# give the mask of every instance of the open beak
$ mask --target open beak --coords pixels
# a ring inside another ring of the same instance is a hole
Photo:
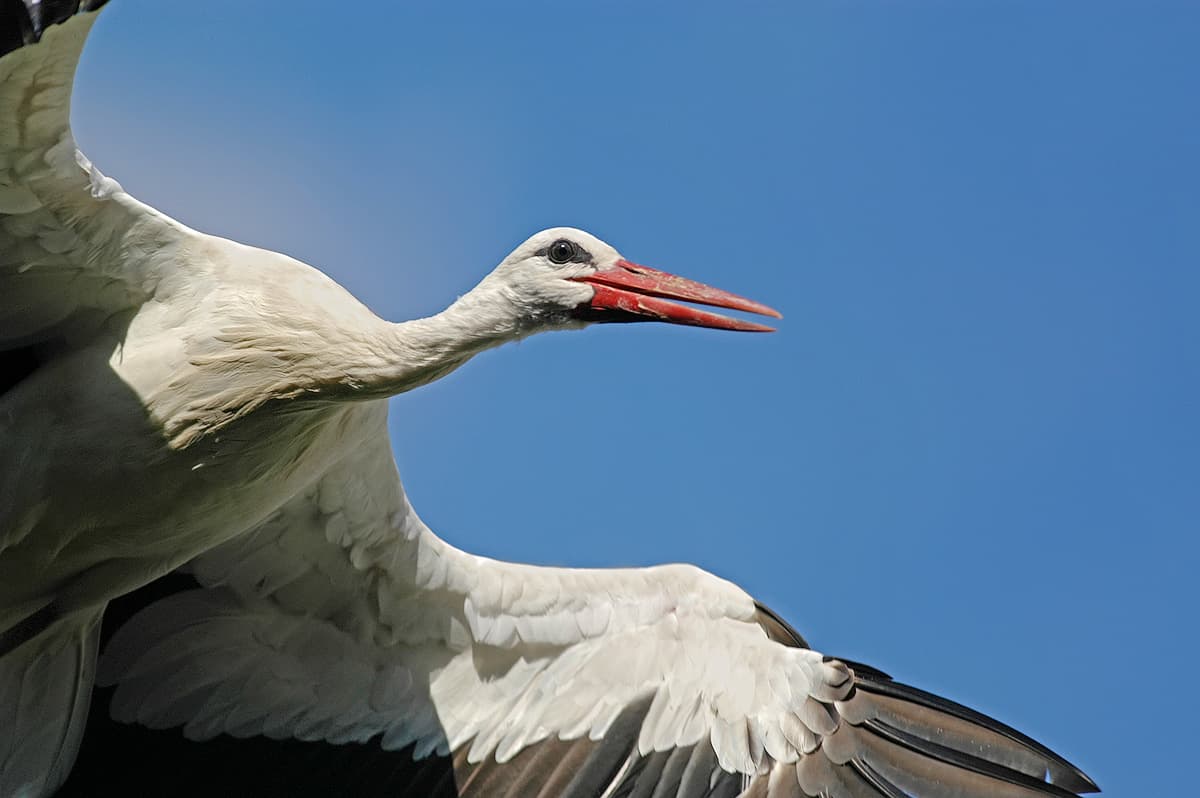
[[[589,275],[572,279],[592,285],[595,293],[591,301],[578,309],[577,315],[589,321],[616,322],[657,321],[718,329],[757,332],[773,332],[773,327],[728,317],[666,300],[677,300],[780,318],[781,314],[770,307],[713,287],[621,259],[612,266]]]

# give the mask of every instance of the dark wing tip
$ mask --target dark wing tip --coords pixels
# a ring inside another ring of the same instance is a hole
[[[1078,767],[1036,740],[994,718],[945,698],[896,681],[874,668],[846,660],[840,660],[854,671],[856,688],[908,702],[955,717],[1004,737],[1033,752],[1051,764],[1051,784],[1072,794],[1101,792],[1099,786]],[[944,748],[928,741],[921,741],[922,746],[929,745]],[[915,742],[917,737],[908,741]]]
[[[107,0],[45,0],[36,3],[26,0],[0,0],[0,57],[24,46],[37,43],[49,26],[64,22],[79,12],[93,12],[106,4]]]
[[[977,756],[927,740],[877,720],[869,720],[864,725],[873,733],[889,742],[957,768],[979,774],[999,782],[1018,786],[1040,795],[1046,795],[1052,798],[1077,798],[1077,792],[1055,783],[1046,781]]]

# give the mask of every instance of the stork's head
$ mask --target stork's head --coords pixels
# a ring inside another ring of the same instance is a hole
[[[770,332],[772,327],[728,317],[670,301],[676,300],[781,318],[780,314],[767,306],[703,284],[633,263],[623,258],[612,246],[581,230],[559,226],[539,232],[517,247],[485,281],[505,293],[508,299],[520,305],[531,327],[570,327],[586,323],[654,321],[739,331]]]

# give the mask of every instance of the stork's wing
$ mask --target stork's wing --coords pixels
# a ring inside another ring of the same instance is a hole
[[[70,96],[75,70],[84,41],[104,0],[65,2],[58,0],[3,0],[0,4],[0,363],[6,374],[0,377],[0,390],[26,363],[29,348],[84,335],[109,319],[143,303],[159,286],[160,268],[171,262],[170,251],[190,234],[188,229],[127,195],[115,181],[104,176],[77,150],[69,125]]]
[[[356,765],[354,794],[402,793],[407,779],[422,778],[420,794],[507,796],[557,795],[945,796],[992,798],[1072,795],[1096,788],[1081,772],[1037,743],[980,714],[898,683],[872,669],[840,662],[794,644],[799,637],[733,585],[686,565],[641,570],[581,571],[511,565],[463,554],[438,539],[420,522],[403,496],[380,416],[380,435],[251,535],[200,559],[193,570],[205,588],[181,591],[149,606],[118,631],[102,660],[100,682],[117,683],[111,710],[117,719],[162,729],[181,726],[190,740],[264,737],[308,741],[304,783],[289,787],[288,795],[341,793],[335,785],[320,785],[321,757],[391,760],[391,767]],[[245,774],[215,760],[217,748],[196,758],[198,772],[178,774],[171,794]],[[270,749],[250,740],[258,772],[276,773]],[[107,758],[100,779],[131,771]],[[363,786],[363,773],[376,773],[381,785]]]

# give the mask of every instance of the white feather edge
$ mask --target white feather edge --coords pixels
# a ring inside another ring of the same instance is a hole
[[[241,737],[259,734],[336,743],[368,740],[381,734],[384,749],[398,749],[415,742],[421,755],[469,747],[468,762],[476,763],[491,755],[503,764],[528,746],[549,737],[601,739],[622,709],[650,696],[650,708],[632,745],[641,755],[710,740],[722,769],[751,774],[761,771],[764,751],[775,761],[792,762],[798,758],[797,744],[822,733],[806,725],[806,706],[814,693],[838,694],[832,686],[845,676],[815,652],[773,644],[753,623],[680,611],[651,624],[556,647],[499,648],[481,643],[457,650],[436,642],[385,646],[359,641],[327,620],[283,613],[267,602],[249,603],[226,589],[188,591],[165,599],[132,620],[113,638],[112,652],[144,652],[133,656],[105,655],[99,682],[118,685],[111,709],[115,718],[156,727],[184,723],[187,737],[204,740],[223,733]]]
[[[838,697],[845,677],[814,652],[771,643],[756,622],[754,600],[734,585],[687,564],[641,569],[578,570],[511,564],[467,554],[442,541],[420,521],[404,494],[386,435],[386,403],[375,410],[376,435],[253,531],[195,560],[190,570],[208,588],[177,594],[149,607],[118,632],[101,664],[100,683],[118,685],[112,708],[115,717],[158,727],[183,723],[187,736],[202,740],[222,733],[347,742],[381,737],[383,748],[396,749],[416,742],[420,754],[469,748],[470,763],[492,755],[502,762],[546,737],[600,739],[623,709],[650,696],[650,712],[632,743],[641,754],[711,740],[722,768],[757,773],[766,750],[778,761],[795,761],[799,745],[813,747],[829,714],[812,711],[813,695]]]
[[[340,627],[361,638],[391,645],[436,640],[464,646],[468,642],[505,648],[526,645],[560,646],[650,624],[678,612],[751,621],[756,613],[753,599],[738,587],[690,565],[675,564],[643,569],[565,569],[507,563],[464,553],[437,537],[419,518],[404,494],[386,435],[386,404],[380,402],[375,410],[378,435],[252,531],[198,558],[189,568],[205,586],[225,586],[244,599],[264,599],[289,612],[336,618]]]

